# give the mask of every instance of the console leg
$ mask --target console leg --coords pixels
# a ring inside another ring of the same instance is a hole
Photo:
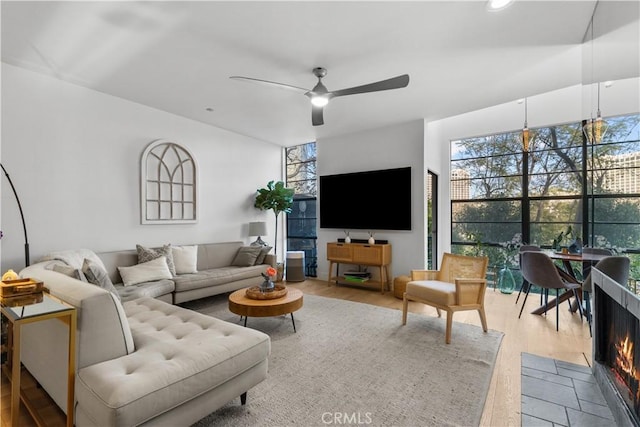
[[[241,405],[245,406],[247,399],[247,392],[244,392],[240,397],[241,401]]]

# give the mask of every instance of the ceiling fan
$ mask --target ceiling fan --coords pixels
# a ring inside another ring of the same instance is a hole
[[[333,98],[341,96],[388,90],[402,88],[407,86],[409,82],[409,75],[405,74],[384,80],[359,86],[329,92],[322,82],[322,78],[326,76],[327,70],[321,67],[317,67],[313,69],[313,74],[318,78],[318,82],[312,90],[290,85],[259,79],[240,76],[230,76],[231,79],[247,81],[262,84],[270,85],[292,90],[299,92],[310,98],[312,106],[312,122],[313,126],[324,125],[323,109],[328,103]]]

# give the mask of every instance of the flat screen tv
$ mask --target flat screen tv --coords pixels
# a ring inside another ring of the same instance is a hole
[[[411,213],[412,209],[411,190],[411,167],[331,175],[319,176],[320,228],[382,230],[411,230]]]

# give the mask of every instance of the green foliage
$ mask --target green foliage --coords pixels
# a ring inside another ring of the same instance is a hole
[[[276,182],[269,181],[266,188],[257,189],[254,206],[261,210],[272,210],[277,218],[281,212],[290,213],[293,202],[294,190],[285,187],[284,183],[281,181]]]
[[[561,232],[553,239],[552,246],[553,249],[560,249],[562,241],[567,237],[572,237],[573,235],[573,231],[571,226],[569,225],[566,230]]]
[[[274,253],[277,255],[278,217],[281,212],[290,213],[292,209],[294,192],[293,189],[286,188],[282,181],[269,181],[266,188],[257,189],[254,206],[255,207],[261,210],[272,210],[274,213],[276,218],[274,244]]]

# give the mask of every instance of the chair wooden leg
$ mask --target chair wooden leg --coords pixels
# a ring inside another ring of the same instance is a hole
[[[522,313],[524,308],[526,304],[527,299],[530,291],[530,287],[532,286],[529,286],[526,291],[522,306],[519,314],[518,318],[521,318]]]
[[[405,293],[403,296],[403,308],[402,321],[402,325],[406,325],[407,317],[408,305],[408,301]]]
[[[485,312],[484,309],[484,307],[482,307],[478,309],[478,311],[483,329],[484,332],[486,333],[488,330]]]
[[[451,336],[452,322],[453,312],[449,311],[447,313],[446,325],[445,340],[446,344],[450,344],[451,340]]]
[[[582,323],[583,317],[583,313],[582,302],[579,297],[579,290],[574,289],[573,291],[574,297],[575,295],[578,310],[580,315],[581,321]]]
[[[560,304],[557,302],[560,301],[560,289],[556,289],[556,332],[558,332],[558,324],[560,321]],[[547,292],[549,292],[548,289]]]
[[[589,293],[585,291],[584,293],[585,307],[585,316],[587,317],[588,325],[589,323],[589,328],[590,336],[592,336],[592,318],[590,306],[590,302]]]
[[[517,305],[519,299],[524,289],[528,290],[529,286],[529,282],[524,279],[523,279],[518,295],[516,299],[515,304]]]

